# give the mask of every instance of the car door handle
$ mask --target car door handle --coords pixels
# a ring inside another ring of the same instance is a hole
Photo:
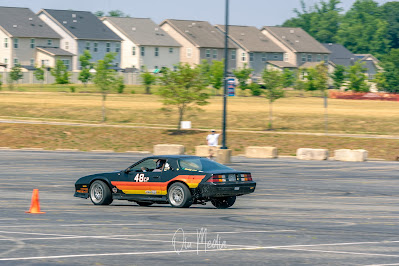
[[[160,176],[155,176],[152,178],[160,178]]]

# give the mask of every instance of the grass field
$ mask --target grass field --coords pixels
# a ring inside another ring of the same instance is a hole
[[[134,150],[152,150],[152,145],[159,143],[173,143],[186,145],[189,152],[193,153],[195,145],[204,144],[206,133],[202,132],[177,136],[170,135],[167,130],[155,129],[98,128],[49,126],[41,125],[17,125],[5,124],[0,126],[2,146],[16,147],[77,148],[82,150],[99,149],[114,149],[119,151]],[[1,91],[0,96],[0,118],[29,119],[59,121],[77,121],[91,123],[101,123],[101,95],[95,92],[95,87],[87,87],[87,93],[78,92],[85,87],[79,87],[76,93],[61,90],[53,86],[38,92],[39,88],[28,87],[22,91]],[[257,145],[271,145],[280,148],[280,154],[293,155],[298,147],[328,148],[331,150],[339,148],[363,148],[369,150],[369,157],[395,159],[398,154],[399,141],[393,140],[343,138],[309,136],[268,134],[229,133],[228,144],[235,154],[244,153],[244,146]],[[339,100],[329,99],[328,115],[329,125],[329,133],[339,133],[399,135],[399,102]],[[177,111],[172,107],[165,111],[159,97],[155,95],[147,95],[139,93],[132,94],[128,91],[134,89],[138,92],[143,92],[143,87],[128,88],[124,94],[110,94],[106,102],[108,123],[113,124],[158,126],[173,129],[177,126]],[[277,100],[273,105],[274,117],[273,123],[276,131],[295,132],[324,132],[324,116],[323,99],[319,97],[298,97],[296,92],[289,92],[289,97]],[[264,131],[267,127],[268,119],[268,101],[261,97],[229,97],[228,102],[228,129]],[[222,97],[214,96],[209,100],[210,104],[203,107],[201,111],[190,111],[184,119],[192,121],[193,128],[208,129],[221,127]]]

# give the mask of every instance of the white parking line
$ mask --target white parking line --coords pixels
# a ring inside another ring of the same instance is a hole
[[[91,226],[108,226],[106,225],[113,226],[136,226],[149,225],[153,225],[151,224],[110,224],[112,223],[106,224],[85,224],[81,223],[83,224],[70,224],[52,225],[0,225],[0,228],[18,228],[37,227],[44,227],[55,226],[70,227]]]
[[[326,253],[343,254],[358,255],[371,256],[375,256],[392,257],[399,257],[399,255],[387,254],[366,253],[355,252],[337,251],[318,250],[310,249],[302,249],[284,248],[279,248],[279,249],[283,250],[298,251],[315,252]]]

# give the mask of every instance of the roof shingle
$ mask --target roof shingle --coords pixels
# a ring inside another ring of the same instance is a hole
[[[163,30],[154,22],[149,18],[141,18],[119,17],[105,17],[101,20],[107,20],[133,42],[138,45],[143,45],[177,47],[181,46],[179,43]]]
[[[7,7],[0,7],[0,26],[13,37],[40,38],[55,38],[57,39],[61,38],[58,34],[39,18],[37,16],[34,12],[27,8]]]
[[[78,39],[91,40],[99,40],[120,41],[121,39],[92,13],[87,11],[58,10],[48,9],[44,9],[38,13],[45,12],[58,22],[58,24],[68,31],[75,37]]]

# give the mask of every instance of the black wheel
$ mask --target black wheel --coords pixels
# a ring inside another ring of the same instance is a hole
[[[154,202],[135,202],[140,206],[151,206],[153,203]]]
[[[233,206],[236,200],[236,196],[233,196],[229,197],[215,198],[211,199],[211,202],[216,208],[221,209],[225,209],[230,207]]]
[[[97,180],[98,181],[94,181],[90,187],[90,198],[94,205],[107,205],[111,204],[113,200],[111,192],[109,188],[103,181]]]
[[[185,184],[179,183],[173,183],[168,190],[168,200],[172,207],[181,208],[187,208],[191,206],[193,202],[192,201],[192,197],[191,193],[189,189]]]

